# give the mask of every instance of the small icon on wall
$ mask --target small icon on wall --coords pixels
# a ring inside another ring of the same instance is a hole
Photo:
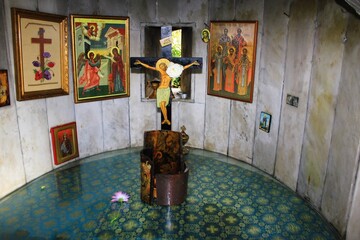
[[[270,132],[271,120],[271,114],[265,112],[261,112],[260,116],[260,120],[259,129],[260,129],[268,133]]]
[[[287,94],[286,101],[287,104],[295,107],[298,107],[299,99],[299,97],[293,96],[289,94]]]

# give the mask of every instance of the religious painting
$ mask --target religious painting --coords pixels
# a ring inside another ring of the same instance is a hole
[[[287,94],[286,101],[287,104],[295,107],[298,107],[299,101],[299,97],[294,96],[289,94]]]
[[[77,134],[76,122],[72,122],[60,126],[52,127],[50,131],[51,132],[54,162],[57,166],[58,165],[75,158],[79,156]]]
[[[210,27],[210,33],[211,37],[209,42],[208,55],[208,95],[210,95],[246,102],[252,103],[253,99],[254,81],[257,43],[258,25],[258,21],[238,21],[234,22],[216,21],[212,21]]]
[[[270,114],[265,112],[261,112],[260,116],[260,120],[259,129],[260,129],[268,133],[269,131],[270,133],[271,120],[271,116]]]
[[[203,29],[201,33],[201,36],[202,40],[204,43],[208,43],[210,39],[210,31],[207,29]]]
[[[12,8],[12,14],[15,66],[16,96],[18,101],[43,98],[69,94],[68,69],[68,52],[67,17],[58,15],[36,12],[14,8]]]
[[[9,86],[7,72],[7,70],[0,70],[0,107],[1,107],[5,106],[10,105]]]
[[[73,62],[74,90],[75,103],[78,103],[116,98],[129,97],[129,71],[130,67],[129,58],[129,18],[125,17],[87,16],[71,15],[72,47]]]

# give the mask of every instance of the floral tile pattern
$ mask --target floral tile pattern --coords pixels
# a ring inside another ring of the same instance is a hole
[[[144,204],[140,199],[140,148],[135,148],[116,151],[81,160],[79,165],[53,171],[39,178],[0,201],[0,239],[297,239],[340,239],[336,231],[312,208],[292,191],[267,175],[241,162],[236,165],[228,163],[229,158],[218,154],[200,150],[192,149],[186,157],[187,164],[190,170],[187,199],[182,205],[168,207]],[[131,196],[127,202],[111,202],[113,194],[119,191],[125,192]]]

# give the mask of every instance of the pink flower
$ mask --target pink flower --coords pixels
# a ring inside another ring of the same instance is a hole
[[[127,202],[129,200],[130,196],[127,194],[123,192],[119,191],[119,192],[114,193],[114,197],[113,195],[112,198],[111,202]]]

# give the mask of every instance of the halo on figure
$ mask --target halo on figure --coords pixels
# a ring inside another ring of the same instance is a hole
[[[231,47],[228,49],[228,53],[230,56],[230,50],[234,50],[233,51],[234,54],[236,50],[235,47]]]
[[[222,53],[223,49],[223,48],[219,43],[216,47],[216,52],[218,49],[219,48],[220,48]]]
[[[87,54],[88,59],[90,59],[90,55],[91,53],[95,56],[94,57],[96,56],[95,52],[91,50],[91,52],[90,50]]]
[[[165,58],[163,58],[159,59],[156,63],[156,69],[159,69],[161,64],[164,63],[167,67],[169,65],[170,61],[169,60]]]
[[[205,29],[202,30],[201,35],[202,41],[206,43],[210,40],[210,32],[209,30],[205,28]]]
[[[120,49],[118,47],[114,46],[113,48],[112,46],[110,53],[112,57],[114,56],[113,51],[115,48],[117,51],[119,55],[120,53]]]

